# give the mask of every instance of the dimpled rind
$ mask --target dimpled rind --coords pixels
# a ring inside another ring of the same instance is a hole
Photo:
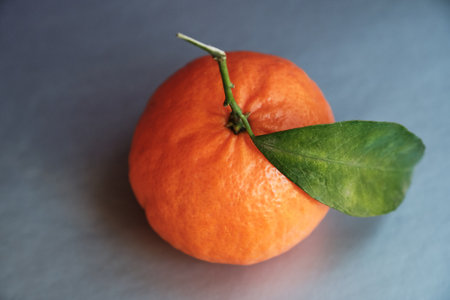
[[[327,213],[328,207],[313,199],[271,165],[253,144],[247,133],[235,134],[225,127],[230,111],[230,107],[223,107],[224,93],[217,63],[208,55],[195,60],[178,71],[162,84],[151,98],[136,128],[129,157],[129,176],[132,187],[138,201],[145,210],[149,223],[160,236],[176,248],[194,257],[211,262],[234,264],[253,264],[278,255],[288,250],[309,235]],[[330,123],[334,121],[331,109],[316,84],[299,68],[291,62],[275,56],[243,51],[226,53],[230,77],[235,86],[233,92],[237,103],[244,113],[250,113],[249,121],[256,135],[316,124]]]

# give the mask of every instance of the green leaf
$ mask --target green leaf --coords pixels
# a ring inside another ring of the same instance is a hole
[[[395,123],[363,121],[348,121],[330,124],[310,126],[253,137],[254,144],[276,168],[316,200],[347,214],[362,217],[384,214],[396,209],[401,203],[410,184],[413,168],[423,156],[425,147],[420,139],[401,125]]]

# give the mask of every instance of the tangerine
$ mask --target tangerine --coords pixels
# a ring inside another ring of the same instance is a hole
[[[245,265],[257,263],[285,252],[307,237],[326,215],[328,207],[313,199],[278,171],[258,150],[247,133],[236,134],[226,127],[231,109],[223,106],[224,92],[217,64],[210,56],[204,56],[193,61],[178,71],[162,84],[151,97],[134,133],[129,159],[129,177],[135,196],[145,211],[150,225],[160,236],[174,247],[193,257],[210,262]],[[317,85],[298,67],[288,60],[274,56],[253,52],[227,52],[227,58],[230,78],[235,85],[233,92],[237,103],[244,113],[250,113],[249,120],[255,136],[298,127],[334,122],[332,111]]]

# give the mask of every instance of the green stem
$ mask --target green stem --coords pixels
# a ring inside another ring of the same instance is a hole
[[[247,116],[242,113],[242,111],[235,101],[232,91],[232,89],[234,86],[231,81],[229,75],[226,60],[226,55],[224,51],[215,47],[205,44],[178,32],[177,37],[182,39],[204,50],[210,54],[218,62],[225,94],[225,99],[224,106],[230,105],[232,111],[230,116],[230,120],[231,126],[236,134],[238,133],[243,125],[248,133],[252,139],[255,137],[248,121]],[[238,122],[241,121],[242,125]]]

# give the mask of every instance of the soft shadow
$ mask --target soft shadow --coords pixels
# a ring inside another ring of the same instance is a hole
[[[350,263],[357,253],[363,251],[366,245],[382,222],[381,218],[360,219],[351,217],[332,211],[325,220],[308,238],[286,253],[261,263],[249,266],[237,266],[205,263],[194,259],[190,260],[183,259],[175,253],[163,258],[169,260],[175,259],[175,265],[167,261],[163,265],[173,265],[173,269],[161,275],[158,285],[162,290],[171,290],[170,295],[176,298],[182,298],[188,290],[194,299],[210,299],[220,294],[223,298],[229,299],[238,298],[243,299],[247,296],[274,299],[282,297],[279,291],[290,291],[294,288],[304,290],[306,295],[308,290],[313,283],[343,264]]]
[[[263,297],[279,297],[280,290],[292,291],[293,285],[307,290],[313,281],[343,264],[350,263],[352,259],[364,250],[366,242],[375,234],[379,226],[383,221],[383,217],[363,219],[347,216],[332,210],[315,231],[305,240],[286,253],[265,262],[250,266],[236,266],[206,263],[190,257],[175,249],[159,237],[148,225],[144,212],[135,199],[128,180],[128,165],[127,161],[131,132],[123,138],[116,148],[109,149],[114,155],[103,165],[96,186],[94,207],[100,221],[107,232],[115,237],[110,243],[119,253],[131,257],[128,263],[136,267],[133,273],[128,274],[136,284],[146,291],[156,287],[172,297],[183,297],[187,290],[198,299],[207,299],[219,294],[232,298],[237,297],[245,298],[245,295],[259,295]],[[158,279],[154,278],[153,272],[158,272]]]
[[[123,141],[117,149],[110,149],[107,151],[114,151],[110,161],[105,162],[97,179],[94,204],[97,215],[105,231],[115,236],[114,243],[114,247],[126,247],[126,255],[135,257],[144,264],[147,262],[164,260],[177,261],[190,260],[191,258],[174,249],[154,232],[149,225],[146,219],[145,212],[138,203],[132,191],[128,178],[128,156],[131,133],[128,137],[123,139]]]
[[[383,222],[383,217],[360,218],[349,216],[331,209],[327,217],[323,222],[318,233],[322,235],[326,238],[325,256],[328,261],[328,267],[335,267],[356,256],[359,252],[363,251],[367,242],[371,240],[376,233],[378,229]]]

